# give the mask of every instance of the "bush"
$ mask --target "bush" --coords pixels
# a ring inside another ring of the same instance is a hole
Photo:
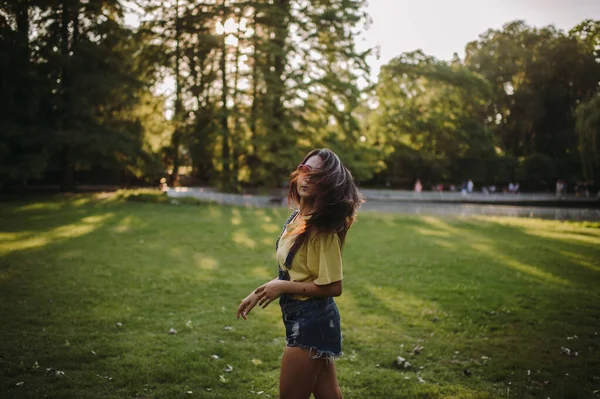
[[[541,190],[547,189],[553,185],[557,177],[555,161],[547,155],[538,153],[535,153],[530,156],[526,157],[520,167],[520,175],[524,183],[530,188],[536,190],[543,189]]]

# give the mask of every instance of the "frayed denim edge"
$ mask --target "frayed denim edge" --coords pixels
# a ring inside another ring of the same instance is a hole
[[[331,351],[320,350],[316,347],[312,347],[295,343],[287,343],[287,347],[298,347],[302,349],[308,349],[310,358],[315,359],[326,358],[326,364],[332,363],[343,355],[343,351],[337,354]],[[313,350],[315,353],[313,356]]]

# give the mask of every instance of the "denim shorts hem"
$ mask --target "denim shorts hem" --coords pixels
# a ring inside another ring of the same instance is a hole
[[[309,355],[311,359],[320,359],[322,358],[326,359],[326,363],[328,364],[340,358],[343,354],[343,352],[336,352],[323,350],[319,350],[317,347],[305,345],[301,345],[300,343],[287,343],[286,346],[289,347],[298,347],[304,350],[308,350]]]

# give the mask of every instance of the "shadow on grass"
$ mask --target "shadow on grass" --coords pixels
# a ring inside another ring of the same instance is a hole
[[[0,272],[2,336],[0,359],[3,392],[21,397],[58,396],[112,397],[132,396],[184,396],[189,383],[201,390],[211,386],[223,396],[241,387],[237,383],[221,381],[224,365],[222,360],[209,362],[212,354],[231,359],[237,351],[247,354],[251,361],[256,345],[234,329],[223,328],[233,322],[239,298],[264,281],[263,274],[276,275],[275,267],[269,271],[274,240],[270,221],[285,217],[274,210],[251,210],[233,207],[137,204],[82,198],[38,200],[27,203],[2,203],[0,210],[2,215]],[[267,322],[257,330],[272,342],[275,320],[271,312],[261,315]],[[68,378],[46,375],[46,368],[64,371]],[[168,335],[169,328],[178,329],[178,335]],[[255,275],[239,280],[250,269]],[[23,388],[16,385],[19,380],[26,380]],[[264,386],[267,378],[258,379]]]
[[[381,334],[395,337],[389,342],[376,342],[387,349],[408,357],[412,348],[425,342],[428,348],[425,356],[415,356],[414,360],[426,365],[424,373],[437,380],[451,380],[468,369],[480,378],[503,383],[518,397],[536,397],[542,394],[552,397],[588,397],[600,379],[597,327],[600,323],[600,302],[597,288],[600,276],[596,270],[600,253],[598,229],[582,233],[568,225],[564,233],[558,225],[546,225],[537,221],[506,223],[507,219],[491,220],[374,215],[363,222],[377,228],[377,251],[368,251],[374,242],[362,233],[373,232],[371,226],[356,229],[348,250],[355,265],[369,266],[365,269],[354,270],[355,276],[348,285],[353,296],[350,308],[356,319],[366,319],[374,327],[371,335]],[[579,353],[577,357],[561,354],[561,345]],[[356,345],[375,344],[364,337]]]

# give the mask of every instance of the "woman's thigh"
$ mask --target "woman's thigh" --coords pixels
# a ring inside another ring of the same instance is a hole
[[[310,355],[308,350],[297,347],[286,347],[283,354],[280,378],[280,399],[308,399],[312,392],[320,372],[325,363],[325,359],[311,359]]]
[[[328,363],[324,364],[320,371],[313,389],[313,392],[316,399],[343,399],[343,398],[337,379],[335,364],[333,361]]]

